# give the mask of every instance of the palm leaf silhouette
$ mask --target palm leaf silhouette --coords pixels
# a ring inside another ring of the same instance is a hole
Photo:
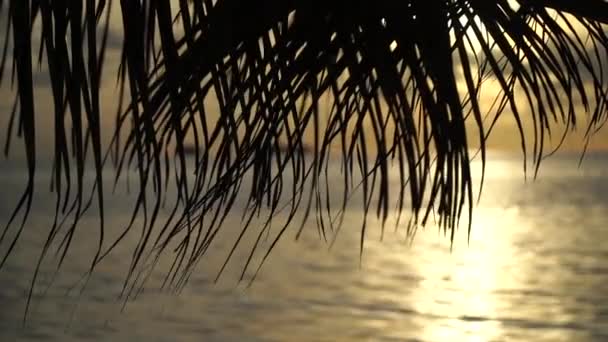
[[[27,186],[0,238],[0,243],[9,245],[0,265],[4,264],[25,225],[33,198],[38,146],[35,142],[37,118],[48,114],[34,107],[33,58],[46,65],[51,82],[54,122],[54,191],[56,195],[56,216],[40,259],[58,238],[62,263],[82,215],[93,205],[100,211],[100,239],[90,271],[120,242],[140,217],[144,220],[142,237],[136,247],[124,290],[133,289],[143,260],[154,262],[175,243],[175,262],[167,277],[167,286],[182,287],[196,263],[210,246],[241,191],[249,193],[243,236],[252,218],[264,208],[272,215],[286,209],[288,221],[279,231],[265,255],[264,260],[299,212],[316,214],[321,234],[334,227],[351,194],[358,186],[363,192],[363,210],[385,221],[389,215],[389,195],[397,201],[400,211],[409,204],[413,223],[424,225],[435,212],[441,228],[453,234],[462,214],[471,215],[474,198],[470,166],[470,136],[476,136],[483,165],[486,161],[486,141],[498,117],[509,112],[519,127],[523,155],[532,155],[536,166],[546,152],[545,143],[555,122],[574,128],[580,115],[588,115],[590,134],[605,121],[607,100],[606,71],[608,4],[602,0],[571,1],[561,0],[495,1],[477,0],[375,1],[217,0],[164,0],[114,1],[10,0],[0,2],[7,20],[0,79],[7,79],[6,69],[12,66],[17,96],[7,135],[6,155],[15,125],[21,133],[29,174]],[[136,169],[139,185],[132,220],[117,241],[104,239],[104,200],[102,168],[112,161],[117,169],[117,180],[126,169]],[[110,21],[117,16],[122,22],[122,50],[118,75],[121,99],[110,147],[102,144],[100,92]],[[342,207],[330,209],[324,177],[330,153],[339,157],[343,170]],[[169,182],[177,184],[176,198],[168,219],[158,222]],[[479,102],[485,82],[492,81],[500,90],[489,109]],[[389,168],[397,165],[401,189],[389,189]],[[82,183],[89,168],[95,172],[95,185],[89,190]],[[190,177],[188,153],[195,154],[194,177]],[[528,122],[533,132],[532,142],[525,137]],[[253,180],[248,190],[242,187],[248,174]],[[361,246],[363,250],[366,222],[362,223]],[[208,102],[216,103],[218,115],[212,113]],[[25,218],[20,224],[14,222],[20,214]],[[17,230],[10,241],[7,232]],[[574,113],[580,106],[586,113]]]

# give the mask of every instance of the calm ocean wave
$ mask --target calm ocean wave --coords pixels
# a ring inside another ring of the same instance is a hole
[[[64,265],[55,278],[52,254],[43,268],[25,326],[22,321],[33,268],[52,218],[54,196],[40,194],[24,235],[6,266],[0,272],[0,341],[199,341],[330,341],[349,340],[400,341],[600,341],[608,339],[608,187],[608,159],[592,154],[579,169],[577,156],[548,159],[542,166],[539,178],[524,180],[521,161],[515,157],[490,160],[482,198],[474,213],[472,233],[468,240],[465,226],[458,232],[453,247],[448,237],[433,227],[420,228],[411,244],[403,226],[395,230],[389,221],[382,242],[380,223],[370,220],[363,258],[359,259],[361,213],[358,201],[354,200],[333,247],[319,238],[315,220],[308,221],[300,241],[294,242],[296,228],[292,229],[277,247],[250,288],[237,281],[250,249],[241,247],[217,285],[213,282],[234,241],[231,228],[240,225],[240,213],[230,216],[225,226],[226,234],[205,257],[181,294],[177,296],[157,290],[165,275],[161,266],[148,280],[146,290],[126,305],[118,298],[131,260],[129,245],[122,245],[101,264],[82,291],[82,276],[91,262],[98,235],[95,214],[86,217]],[[18,167],[1,170],[0,185],[4,190],[0,208],[3,223],[15,203],[24,173]],[[129,196],[118,194],[108,201],[108,229],[118,233],[131,216]],[[139,234],[137,230],[129,238],[136,244]],[[257,232],[246,238],[246,244],[254,240]]]

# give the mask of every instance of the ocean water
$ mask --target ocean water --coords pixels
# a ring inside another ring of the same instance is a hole
[[[162,267],[152,274],[138,297],[125,303],[119,296],[131,258],[131,249],[141,233],[137,231],[99,266],[83,290],[82,281],[95,249],[98,236],[94,215],[85,217],[63,266],[54,278],[53,255],[43,267],[25,323],[23,319],[26,300],[40,247],[52,220],[53,196],[40,193],[24,234],[4,268],[0,270],[0,341],[605,341],[608,337],[608,156],[591,154],[579,169],[578,155],[555,157],[543,162],[538,180],[524,179],[521,160],[507,155],[490,159],[482,198],[475,209],[471,236],[467,236],[466,228],[459,229],[452,247],[448,237],[433,226],[419,229],[411,240],[403,227],[388,226],[382,239],[378,222],[370,220],[363,258],[359,257],[361,210],[358,202],[353,202],[333,246],[318,237],[315,219],[309,221],[299,242],[294,239],[296,229],[287,232],[250,287],[238,280],[249,248],[240,248],[217,283],[213,281],[231,246],[241,215],[229,215],[223,237],[203,260],[183,291],[177,295],[157,290],[165,273]],[[22,185],[23,169],[2,168],[0,216],[4,224]],[[119,194],[108,200],[108,230],[120,231],[131,214],[129,196]],[[249,242],[255,235],[245,237]]]

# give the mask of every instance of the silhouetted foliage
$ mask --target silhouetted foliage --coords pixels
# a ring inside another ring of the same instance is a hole
[[[368,1],[268,0],[124,0],[113,6],[112,0],[0,0],[6,22],[1,75],[12,65],[18,95],[7,136],[6,154],[15,126],[21,132],[29,173],[28,184],[0,238],[0,243],[10,245],[0,264],[4,264],[20,234],[6,242],[7,230],[22,230],[32,202],[38,147],[35,143],[37,117],[48,114],[35,108],[34,59],[47,65],[53,99],[54,131],[54,188],[57,214],[41,256],[42,260],[52,242],[61,236],[61,261],[69,247],[79,219],[92,204],[100,210],[100,240],[91,269],[124,238],[138,217],[144,220],[143,232],[134,253],[125,289],[135,282],[136,269],[145,260],[156,260],[176,238],[175,261],[167,282],[180,287],[213,240],[240,192],[249,191],[248,215],[242,228],[244,234],[252,217],[266,208],[271,216],[283,208],[279,202],[286,197],[288,222],[299,212],[317,213],[320,230],[333,229],[333,214],[341,215],[351,192],[357,187],[362,188],[364,213],[373,211],[384,223],[389,215],[389,194],[397,199],[399,213],[409,204],[413,224],[423,224],[436,212],[440,226],[452,235],[464,211],[470,217],[474,198],[467,136],[477,135],[482,163],[486,162],[486,139],[500,114],[511,113],[520,130],[522,151],[540,162],[552,123],[562,123],[572,128],[580,115],[590,116],[589,133],[605,121],[607,100],[606,73],[608,2],[601,0],[570,1],[564,0],[495,1],[481,0]],[[130,225],[116,242],[104,240],[104,201],[102,168],[113,160],[118,177],[127,169],[137,169],[139,190]],[[121,96],[111,145],[102,144],[100,97],[101,77],[109,72],[104,67],[111,17],[122,19],[122,53],[118,77]],[[343,207],[329,209],[322,181],[332,152],[341,160],[344,183]],[[176,200],[167,220],[155,229],[170,180],[177,185]],[[501,89],[490,109],[479,104],[484,82],[491,80]],[[397,165],[401,189],[389,189],[389,168]],[[86,190],[82,182],[88,169],[96,173],[95,187]],[[532,122],[533,141],[526,141],[525,122]],[[243,178],[252,174],[251,188],[243,190]],[[195,156],[194,177],[188,166],[190,153]],[[275,238],[268,253],[286,230],[287,223]],[[217,104],[218,113],[210,113],[210,102]],[[21,212],[24,218],[21,224],[13,223]],[[362,223],[361,248],[366,234]],[[575,108],[584,108],[586,113],[575,113]],[[361,184],[352,184],[361,175]]]

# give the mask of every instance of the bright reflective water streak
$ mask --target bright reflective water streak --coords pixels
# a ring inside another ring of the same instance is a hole
[[[386,225],[383,241],[379,223],[370,220],[360,267],[359,243],[362,218],[358,201],[353,202],[333,249],[319,238],[315,221],[310,220],[300,241],[294,242],[295,231],[288,231],[249,290],[236,282],[258,230],[249,233],[218,285],[212,281],[233,243],[241,215],[229,216],[226,232],[200,266],[180,296],[162,294],[154,288],[165,278],[161,268],[150,278],[148,288],[120,314],[121,302],[116,300],[132,255],[127,245],[118,249],[95,273],[81,296],[73,289],[87,268],[96,239],[93,220],[79,239],[51,288],[43,296],[44,285],[37,288],[35,302],[26,327],[21,328],[21,318],[34,260],[37,256],[41,235],[48,225],[50,208],[39,206],[30,222],[30,230],[5,269],[0,272],[0,340],[113,341],[153,340],[158,341],[224,341],[229,340],[270,341],[600,341],[608,339],[608,243],[608,189],[608,161],[602,156],[590,159],[578,170],[576,157],[553,158],[544,164],[538,181],[524,183],[520,159],[504,158],[490,162],[482,199],[475,211],[470,240],[464,224],[451,247],[449,237],[432,227],[418,230],[412,243],[401,225],[396,231],[392,220]],[[128,199],[119,197],[109,203],[110,218],[109,229],[118,231],[129,217]],[[16,188],[5,170],[2,188]],[[52,263],[41,278],[48,283]],[[2,218],[11,206],[2,201]],[[136,243],[140,233],[136,231],[129,238]],[[269,239],[263,242],[263,247],[269,247]]]

